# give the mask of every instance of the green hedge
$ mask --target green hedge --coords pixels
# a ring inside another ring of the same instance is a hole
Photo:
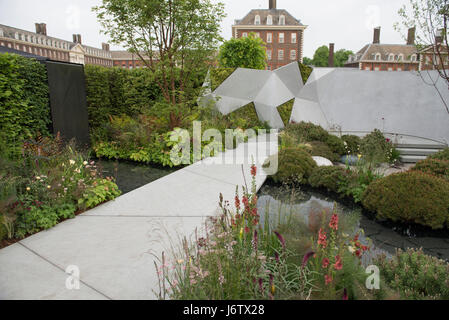
[[[45,66],[33,59],[29,59],[18,55],[5,53],[0,55],[0,132],[7,137],[11,145],[17,145],[25,139],[32,137],[39,133],[45,136],[50,135],[49,126],[51,122],[51,118],[47,77]]]
[[[146,113],[161,97],[160,90],[156,83],[154,74],[146,68],[129,70],[120,68],[109,68],[98,66],[87,65],[85,68],[86,90],[89,117],[89,121],[91,128],[95,128],[100,127],[109,120],[110,116],[125,114],[131,116],[142,113]]]
[[[314,69],[306,65],[301,63],[298,60],[298,65],[300,70],[304,85],[306,83],[313,70]]]
[[[442,229],[445,225],[449,227],[449,183],[445,180],[441,178],[417,171],[410,171],[391,175],[387,177],[377,180],[370,184],[363,195],[362,204],[369,210],[376,213],[378,218],[410,223],[415,223],[431,227],[434,229]]]
[[[423,160],[418,162],[411,170],[414,171],[419,171],[441,177],[449,181],[449,160],[441,160],[428,158],[428,159]]]

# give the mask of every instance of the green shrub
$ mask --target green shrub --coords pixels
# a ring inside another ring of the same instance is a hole
[[[285,132],[293,136],[300,142],[305,143],[303,142],[318,141],[325,142],[329,135],[327,131],[320,126],[311,123],[301,122],[299,123],[292,123],[288,124],[285,128]]]
[[[342,139],[345,145],[345,154],[347,154],[356,155],[360,153],[360,147],[362,139],[359,137],[355,135],[343,135],[341,139]]]
[[[384,255],[375,259],[374,264],[380,267],[381,272],[381,276],[390,287],[400,293],[401,298],[417,300],[418,299],[438,299],[449,300],[449,264],[446,262],[435,257],[425,255],[422,250],[410,249],[406,251],[398,250],[393,258],[389,259]]]
[[[418,162],[413,168],[410,169],[413,171],[419,171],[430,174],[439,176],[449,181],[449,160],[441,160],[429,158]]]
[[[375,164],[385,162],[389,162],[392,160],[392,156],[394,148],[391,142],[386,139],[380,130],[376,129],[373,132],[365,136],[362,140],[360,148],[360,151],[365,161]]]
[[[293,99],[289,101],[278,107],[277,108],[278,111],[285,126],[286,125],[289,123],[295,99]]]
[[[376,213],[378,218],[409,223],[415,223],[431,227],[434,229],[440,229],[449,224],[449,183],[444,179],[416,171],[411,171],[392,175],[372,182],[367,188],[363,196],[362,204],[369,210]]]
[[[298,183],[302,184],[307,183],[307,180],[310,175],[312,171],[317,165],[308,152],[303,149],[305,148],[295,148],[293,147],[280,150],[278,155],[271,156],[266,164],[264,164],[264,167],[267,167],[271,161],[275,161],[272,158],[278,156],[278,170],[276,174],[270,176],[275,182],[280,183]]]
[[[330,160],[334,162],[338,161],[340,157],[339,156],[338,154],[334,153],[326,143],[319,141],[313,141],[311,142],[306,143],[310,145],[311,145],[311,155],[314,156],[318,156],[323,157]]]
[[[348,171],[344,168],[336,166],[324,166],[320,167],[317,167],[313,169],[309,178],[308,181],[311,186],[315,188],[325,188],[329,191],[333,192],[338,193],[342,184],[346,184],[352,175],[352,173]]]
[[[8,144],[13,147],[19,146],[23,140],[34,136],[38,133],[45,135],[49,135],[49,126],[51,119],[48,92],[47,74],[44,66],[32,59],[25,58],[14,54],[7,54],[0,54],[0,132],[8,137]]]
[[[327,144],[332,151],[333,152],[338,155],[343,155],[345,152],[345,148],[343,140],[336,136],[329,134],[324,142]]]
[[[300,70],[304,85],[306,83],[309,77],[313,70],[314,69],[306,65],[301,63],[298,60],[298,65]]]
[[[446,148],[430,156],[428,157],[432,159],[444,160],[448,160],[449,162],[449,148]]]

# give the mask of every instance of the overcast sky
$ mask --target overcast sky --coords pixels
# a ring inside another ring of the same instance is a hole
[[[402,5],[408,3],[408,0],[277,0],[277,7],[287,10],[304,24],[308,26],[305,32],[304,45],[305,56],[312,57],[314,52],[319,46],[334,42],[337,50],[342,48],[357,51],[372,40],[374,27],[381,26],[381,43],[404,43],[402,37],[393,28],[393,24],[399,20],[397,12]],[[74,33],[82,34],[82,43],[101,48],[101,42],[109,41],[104,35],[100,34],[100,26],[97,21],[95,14],[91,11],[91,7],[100,4],[101,0],[0,0],[0,24],[7,25],[35,32],[34,22],[47,22],[47,34],[62,39],[71,40]],[[235,19],[242,19],[251,9],[268,8],[268,0],[222,0],[225,4],[226,17],[222,24],[222,34],[225,39],[231,38],[231,27]],[[120,47],[111,47],[111,49],[120,49]]]

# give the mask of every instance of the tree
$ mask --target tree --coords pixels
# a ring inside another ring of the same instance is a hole
[[[226,42],[220,47],[219,58],[219,63],[221,67],[231,68],[235,68],[239,67],[244,68],[258,69],[262,70],[266,68],[267,64],[267,58],[265,48],[265,43],[258,37],[254,33],[250,33],[248,37],[243,37],[237,39],[233,38]]]
[[[313,65],[317,67],[328,67],[329,52],[329,48],[327,46],[323,45],[316,50],[313,57]]]
[[[335,67],[344,67],[344,65],[348,60],[349,56],[354,54],[351,50],[341,49],[337,51],[336,52],[334,58],[335,62],[335,64],[334,62]]]
[[[214,53],[222,39],[220,35],[221,28],[220,24],[225,15],[223,3],[214,4],[209,0],[103,0],[101,5],[93,8],[102,27],[102,32],[110,37],[112,43],[122,45],[129,51],[136,54],[147,67],[156,74],[155,80],[160,88],[166,101],[173,105],[186,102],[193,87],[199,71],[204,69],[213,59]]]
[[[307,58],[309,57],[304,57],[303,60],[303,64],[305,65],[309,65],[307,66],[313,65],[313,59]]]
[[[405,5],[400,9],[398,13],[402,21],[395,24],[395,29],[401,33],[405,39],[406,30],[415,27],[415,42],[418,52],[429,51],[432,57],[430,61],[434,69],[438,71],[439,76],[433,78],[429,75],[424,82],[430,85],[434,86],[443,102],[448,113],[449,113],[448,103],[444,100],[437,86],[438,79],[442,77],[449,87],[449,74],[447,67],[444,63],[449,54],[448,32],[449,14],[449,0],[410,0],[410,6]]]

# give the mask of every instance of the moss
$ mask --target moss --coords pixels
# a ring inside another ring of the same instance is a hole
[[[334,162],[339,161],[340,156],[332,151],[329,146],[325,143],[320,141],[313,141],[308,143],[311,147],[311,155],[314,156],[318,156],[323,157],[330,160]]]
[[[284,124],[285,125],[287,125],[289,123],[293,107],[295,99],[293,99],[289,101],[280,106],[277,107],[277,109],[279,113]]]
[[[350,179],[352,173],[341,167],[333,166],[327,166],[325,167],[318,167],[314,168],[308,180],[310,185],[315,188],[325,188],[329,191],[333,192],[338,193],[340,188],[342,184],[346,184]]]
[[[306,83],[309,77],[313,70],[314,69],[310,67],[306,65],[305,65],[298,61],[298,65],[300,70],[304,85]]]

